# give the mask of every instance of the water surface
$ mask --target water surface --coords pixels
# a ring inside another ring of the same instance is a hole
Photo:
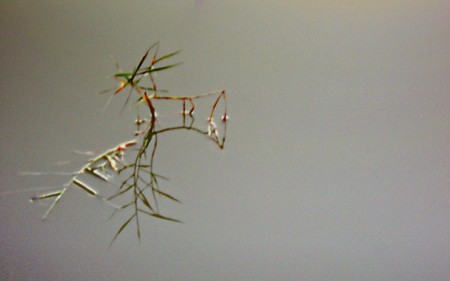
[[[245,1],[137,1],[132,4],[119,1],[95,1],[91,3],[15,1],[2,3],[1,150],[1,210],[0,275],[2,280],[444,280],[450,276],[449,177],[450,108],[448,90],[448,3],[444,1],[399,1],[373,3],[348,1]],[[49,204],[30,204],[27,199],[40,192],[8,193],[17,190],[57,185],[63,182],[59,177],[23,177],[19,172],[62,170],[51,163],[74,158],[73,150],[102,150],[127,139],[133,132],[134,109],[129,108],[119,115],[124,98],[115,99],[103,112],[107,97],[95,93],[116,84],[107,76],[115,72],[112,53],[124,69],[130,69],[154,41],[160,41],[163,53],[183,49],[178,58],[185,64],[157,76],[158,85],[178,95],[188,95],[223,89],[227,90],[230,119],[225,150],[220,152],[204,138],[188,133],[167,135],[158,147],[157,162],[159,172],[171,178],[161,186],[182,200],[183,204],[163,203],[165,214],[184,220],[184,224],[174,224],[149,218],[142,223],[142,240],[138,243],[133,226],[125,230],[109,250],[107,246],[126,215],[107,220],[112,210],[100,202],[75,189],[71,190],[45,223],[40,220]]]

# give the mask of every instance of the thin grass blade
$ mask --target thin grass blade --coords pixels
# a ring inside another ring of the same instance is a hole
[[[133,186],[131,183],[129,186],[119,192],[118,192],[107,198],[107,200],[111,200],[117,197],[122,195],[131,189]]]
[[[101,95],[109,92],[113,90],[113,88],[108,88],[110,89],[106,89],[98,92],[99,95]]]
[[[58,196],[61,194],[61,191],[57,191],[55,192],[51,192],[47,193],[37,196],[33,196],[31,199],[31,201],[35,201],[44,199]]]
[[[118,73],[114,74],[114,77],[119,78],[119,77],[126,78],[128,80],[133,74],[134,73],[126,72],[120,72],[122,73]]]
[[[148,201],[148,200],[144,194],[140,192],[139,197],[140,199],[149,210],[154,211],[153,207],[152,207]]]
[[[148,55],[149,52],[153,46],[149,48],[143,56],[138,64],[138,65],[133,73],[133,75],[128,80],[128,82],[132,81],[136,75],[143,63]]]
[[[139,86],[139,89],[146,91],[153,91],[154,93],[155,89],[151,87],[145,87]],[[170,92],[166,89],[159,89],[156,91],[161,92],[167,93]],[[142,98],[141,96],[140,101]]]
[[[97,192],[86,184],[77,179],[73,179],[73,183],[87,192],[92,195],[97,196]]]
[[[151,213],[146,211],[139,208],[138,211],[139,211],[148,215],[161,219],[174,222],[182,223],[182,221],[172,218],[155,213]]]
[[[69,184],[64,185],[66,186],[61,190],[59,191],[59,195],[57,195],[55,199],[47,210],[42,219],[45,220],[46,220],[48,216],[53,209],[57,204],[59,202],[63,195],[67,190],[70,186],[72,182],[67,183]]]
[[[123,224],[122,225],[118,230],[114,237],[113,238],[109,246],[110,247],[114,242],[118,236],[123,230],[130,222],[136,215],[137,214],[134,214]]]
[[[98,170],[94,169],[94,170],[90,168],[85,168],[87,169],[83,170],[90,174],[98,178],[103,181],[107,182],[111,182],[110,178],[109,178],[105,175],[99,172]]]
[[[165,66],[153,68],[146,68],[144,69],[140,72],[137,74],[143,74],[156,72],[168,69],[179,65],[184,64],[181,62],[179,63],[177,63]]]
[[[174,197],[158,189],[154,189],[154,191],[160,195],[161,195],[176,202],[181,203],[181,201]]]
[[[160,57],[154,61],[154,65],[155,64],[158,62],[171,57],[181,52],[181,50],[179,50],[174,52],[173,52],[166,55]]]
[[[152,177],[153,176],[157,178],[161,178],[160,179],[168,181],[169,179],[170,178],[160,175],[161,174],[152,173]]]

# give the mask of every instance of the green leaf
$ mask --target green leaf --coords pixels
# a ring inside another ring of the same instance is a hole
[[[127,78],[127,81],[133,74],[134,73],[129,73],[130,72],[126,73],[118,73],[113,76],[116,77],[120,77]]]
[[[171,57],[181,52],[181,50],[179,50],[174,52],[173,52],[158,58],[158,59],[155,60],[154,64],[156,64],[158,62]]]
[[[155,91],[154,88],[150,87],[145,87],[139,86],[138,88],[143,90],[150,91]],[[170,92],[166,89],[159,89],[156,91],[161,92],[167,93]],[[142,99],[141,97],[140,99]]]
[[[138,74],[140,75],[148,73],[156,72],[168,69],[182,64],[182,62],[178,63],[177,63],[165,66],[153,68],[153,67],[148,68],[144,68],[142,71],[137,73]]]

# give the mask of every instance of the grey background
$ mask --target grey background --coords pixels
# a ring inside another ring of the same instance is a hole
[[[450,171],[449,26],[449,1],[71,1],[2,1],[1,6],[1,115],[0,280],[450,280],[450,275]],[[125,70],[131,68],[149,45],[160,40],[162,53],[184,49],[178,57],[184,64],[157,77],[158,84],[176,94],[193,94],[225,88],[229,96],[230,119],[225,151],[219,151],[204,138],[189,133],[167,136],[159,148],[157,156],[158,171],[171,178],[161,186],[182,200],[183,204],[163,203],[164,212],[186,222],[174,224],[151,219],[143,219],[143,238],[137,243],[134,226],[125,230],[111,248],[106,247],[125,216],[109,220],[111,208],[75,189],[68,193],[46,222],[40,220],[48,203],[28,203],[30,196],[39,194],[38,188],[58,185],[65,180],[54,176],[34,177],[20,176],[19,172],[64,170],[51,163],[76,158],[72,150],[102,150],[128,138],[134,129],[129,126],[135,115],[130,107],[118,115],[123,99],[114,99],[106,111],[101,111],[108,97],[95,94],[116,84],[106,77],[115,71],[110,55],[114,55]]]

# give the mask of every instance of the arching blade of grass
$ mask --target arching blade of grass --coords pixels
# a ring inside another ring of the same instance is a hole
[[[171,57],[181,52],[181,50],[180,50],[173,52],[158,58],[154,61],[154,64],[158,63],[158,62]]]
[[[160,67],[155,67],[152,65],[148,67],[143,68],[130,73],[131,72],[119,73],[115,74],[114,77],[119,78],[126,78],[127,80],[124,86],[123,84],[120,89],[116,90],[116,94],[117,93],[128,85],[133,84],[132,81],[135,77],[139,75],[140,76],[142,75],[160,71],[169,69],[179,65],[183,64],[183,62],[178,62],[180,63],[176,63]]]
[[[140,75],[144,75],[144,74],[156,72],[169,69],[182,64],[182,62],[178,62],[180,63],[177,63],[160,67],[156,67],[156,68],[152,67],[144,68],[141,72],[137,73]]]

